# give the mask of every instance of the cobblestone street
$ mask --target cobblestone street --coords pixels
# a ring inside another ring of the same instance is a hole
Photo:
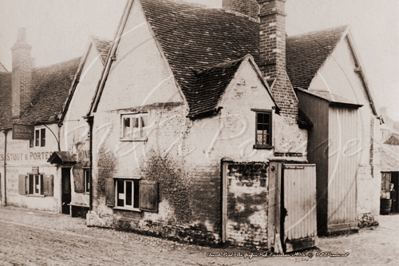
[[[386,216],[380,217],[380,226],[360,230],[359,234],[326,238],[319,238],[318,249],[303,252],[303,257],[256,257],[250,258],[244,256],[251,251],[236,249],[219,249],[182,244],[162,239],[106,229],[86,227],[85,220],[54,213],[34,211],[10,207],[0,208],[0,265],[249,265],[361,265],[399,265],[399,231],[397,227],[399,220],[399,216]],[[316,252],[330,252],[334,254],[348,253],[348,257],[317,257]],[[223,254],[233,254],[230,258],[223,257]],[[239,257],[236,253],[241,253],[244,257]],[[313,254],[312,258],[308,257],[309,253]],[[211,257],[209,253],[217,256]]]

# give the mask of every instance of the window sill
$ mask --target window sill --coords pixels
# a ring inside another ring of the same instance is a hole
[[[29,194],[24,195],[27,197],[31,197],[44,198],[48,196],[43,195],[39,195]]]
[[[266,149],[270,150],[274,148],[274,146],[266,145],[254,145],[253,148],[256,149]]]
[[[90,195],[90,192],[75,192],[73,193],[84,195]]]
[[[121,138],[120,141],[123,142],[144,142],[148,141],[148,138],[136,139],[125,139]]]
[[[130,211],[137,212],[141,212],[141,210],[136,208],[132,208],[120,207],[113,207],[113,209],[120,210]]]

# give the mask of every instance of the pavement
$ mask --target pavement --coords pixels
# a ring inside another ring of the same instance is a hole
[[[372,227],[360,229],[359,233],[332,237],[320,237],[316,248],[295,254],[296,256],[273,257],[253,251],[236,248],[211,248],[179,243],[163,239],[107,229],[87,227],[84,219],[70,217],[62,214],[11,207],[0,207],[0,265],[324,265],[399,265],[399,215],[385,216],[379,216],[380,225]]]

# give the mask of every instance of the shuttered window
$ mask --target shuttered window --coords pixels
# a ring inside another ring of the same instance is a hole
[[[27,175],[19,175],[18,180],[18,186],[19,194],[22,195],[36,195],[53,196],[54,186],[53,181],[53,175],[34,174],[31,174]]]
[[[107,206],[117,209],[132,210],[137,211],[158,212],[158,182],[153,181],[149,181],[134,179],[117,179],[107,178],[105,183],[106,201]]]

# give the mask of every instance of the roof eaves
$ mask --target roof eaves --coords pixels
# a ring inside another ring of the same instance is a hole
[[[63,122],[70,105],[73,96],[78,85],[80,81],[80,77],[87,60],[90,51],[93,45],[94,44],[90,43],[86,51],[84,56],[82,57],[78,67],[78,69],[75,74],[68,96],[68,97],[65,102],[62,111],[62,115],[59,121],[60,126]]]
[[[374,115],[378,116],[377,108],[374,101],[373,96],[371,91],[362,66],[361,60],[357,52],[353,38],[349,28],[348,27],[347,33],[346,35],[348,40],[349,46],[354,57],[356,65],[358,65],[358,71],[355,72],[359,74],[359,75],[363,83],[364,88],[365,88],[368,99]]]
[[[111,68],[112,63],[115,59],[113,57],[118,47],[125,27],[131,10],[134,2],[134,0],[127,0],[125,8],[119,24],[116,33],[115,38],[110,49],[105,66],[102,71],[100,79],[97,86],[96,91],[91,102],[89,110],[86,117],[92,116],[92,113],[97,111],[96,110],[100,99],[109,73]]]

